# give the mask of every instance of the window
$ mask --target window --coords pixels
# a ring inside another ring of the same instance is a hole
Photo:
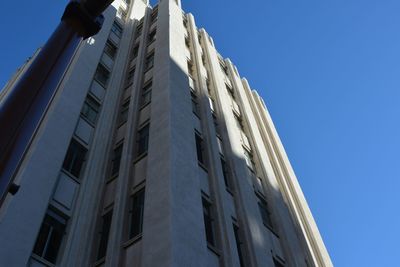
[[[125,89],[131,85],[133,84],[135,72],[135,68],[132,68],[128,73],[126,80],[126,82]]]
[[[228,75],[228,69],[226,65],[225,64],[221,58],[220,61],[220,65],[221,69],[225,75]]]
[[[217,140],[218,148],[220,155],[224,156],[223,143],[223,142],[220,136],[218,134],[217,136]]]
[[[110,76],[110,72],[106,67],[101,64],[99,64],[96,71],[94,78],[95,80],[105,87],[106,87]]]
[[[220,135],[220,128],[218,123],[218,119],[217,118],[216,113],[212,113],[213,121],[215,129],[217,134]]]
[[[141,189],[141,190],[134,194],[131,201],[130,219],[129,238],[130,239],[134,238],[142,233],[143,225],[144,203],[145,189]]]
[[[195,82],[194,79],[190,76],[188,76],[189,78],[189,86],[191,90],[196,91],[195,88],[196,90],[195,86]]]
[[[158,9],[156,9],[158,8],[154,9],[151,15],[151,23],[155,22],[157,19],[158,13]]]
[[[229,177],[228,167],[227,164],[223,158],[221,158],[221,164],[224,180],[226,188],[230,188]]]
[[[104,51],[107,55],[108,55],[113,59],[114,59],[117,51],[117,46],[114,44],[109,40],[107,40],[106,45]]]
[[[185,36],[185,44],[187,48],[190,48],[190,40],[189,36]]]
[[[150,81],[144,86],[142,90],[141,103],[141,107],[143,107],[151,102],[151,97],[152,85],[152,81]]]
[[[190,60],[188,60],[187,63],[188,71],[190,76],[194,76],[194,69],[193,62]]]
[[[38,256],[54,264],[56,263],[58,254],[60,249],[65,232],[67,220],[62,217],[54,212],[50,210],[48,210],[47,214],[46,214],[41,226],[34,248],[33,253]]]
[[[76,140],[72,139],[65,158],[64,161],[63,165],[63,169],[71,174],[77,178],[79,178],[81,173],[82,168],[84,163],[87,150],[84,146],[77,142]]]
[[[111,33],[112,31],[116,36],[121,37],[122,35],[123,29],[121,25],[116,22],[114,22],[111,29]]]
[[[228,93],[232,99],[235,99],[234,92],[233,88],[226,84],[225,85]]]
[[[212,112],[215,113],[215,101],[210,97],[209,96],[209,101],[210,107]]]
[[[207,78],[206,81],[207,90],[209,93],[210,95],[211,93],[211,88],[212,90],[211,85],[211,83],[209,78]]]
[[[144,70],[147,71],[153,67],[154,65],[154,53],[151,53],[151,54],[147,56],[145,62],[145,66]]]
[[[196,133],[195,136],[196,144],[197,156],[198,162],[202,164],[203,165],[205,165],[204,144],[203,140],[200,135]]]
[[[186,16],[187,15],[183,15],[183,24],[186,29],[188,25],[188,20]]]
[[[137,156],[139,157],[143,155],[148,152],[149,134],[149,124],[147,124],[147,125],[143,127],[138,131],[137,142]]]
[[[111,175],[112,177],[118,174],[119,173],[121,158],[122,153],[123,149],[123,145],[121,144],[116,148],[114,149],[113,154],[112,164],[111,171]]]
[[[106,255],[107,248],[108,242],[112,219],[112,210],[108,212],[102,217],[102,221],[101,230],[99,233],[100,237],[99,242],[99,246],[97,256],[97,260],[99,260],[105,257]]]
[[[277,267],[284,267],[284,264],[279,261],[275,258],[273,258],[274,266]]]
[[[127,12],[122,8],[120,8],[122,7],[118,8],[117,15],[117,17],[122,18],[120,19],[125,20],[127,16]]]
[[[118,121],[118,125],[122,125],[122,124],[126,123],[126,122],[128,118],[129,106],[130,102],[129,100],[125,102],[121,107],[121,108]]]
[[[235,122],[238,129],[242,132],[244,129],[243,122],[241,118],[235,114],[234,113],[235,118]]]
[[[150,44],[156,40],[156,30],[154,30],[149,34],[148,39],[148,44]]]
[[[211,203],[210,203],[205,199],[203,197],[202,201],[203,207],[203,212],[204,220],[206,235],[206,239],[209,245],[215,246],[215,235],[213,225],[213,221],[211,211]]]
[[[100,108],[100,104],[92,97],[89,95],[88,95],[83,105],[81,113],[83,117],[87,119],[88,121],[94,125],[96,122]]]
[[[260,177],[256,177],[256,181],[258,186],[258,190],[262,193],[264,193],[264,188],[262,180]]]
[[[206,58],[203,52],[202,55],[202,62],[205,67],[207,65],[206,60]],[[208,84],[207,83],[207,85],[208,85]]]
[[[243,151],[244,149],[244,156],[247,166],[252,170],[254,170],[254,166],[253,157],[251,153],[244,148]]]
[[[240,265],[242,267],[244,266],[243,257],[242,247],[242,243],[240,239],[239,231],[239,227],[237,225],[233,224],[234,233],[235,237],[236,245],[239,259]]]
[[[269,228],[273,229],[273,226],[270,213],[268,207],[267,203],[264,199],[257,195],[258,201],[258,207],[262,218],[263,224]]]
[[[193,113],[197,116],[199,117],[200,115],[199,109],[199,105],[198,101],[197,96],[194,92],[191,92],[192,109]]]
[[[139,45],[137,45],[133,48],[131,56],[131,60],[135,59],[138,55],[139,47]]]
[[[138,25],[136,30],[136,34],[137,36],[141,35],[143,28],[143,21],[141,21]]]

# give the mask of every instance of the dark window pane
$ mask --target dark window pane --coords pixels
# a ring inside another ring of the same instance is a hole
[[[60,248],[64,233],[64,228],[56,227],[54,227],[51,235],[49,239],[46,252],[44,258],[50,262],[55,263],[56,261],[59,249]]]
[[[226,163],[224,159],[221,158],[221,165],[224,179],[225,185],[228,188],[230,188],[229,179],[228,168]]]
[[[154,66],[154,53],[152,53],[148,56],[147,57],[145,63],[145,69],[144,67],[145,71],[146,71],[150,69]]]
[[[143,28],[143,21],[141,21],[138,25],[136,30],[136,34],[139,35],[141,35]]]
[[[114,22],[112,26],[112,27],[111,31],[117,35],[119,37],[121,37],[122,33],[123,30],[121,25],[120,25],[116,22]]]
[[[205,163],[204,156],[204,152],[203,141],[201,137],[197,134],[195,134],[196,143],[197,157],[199,162],[204,165]]]
[[[140,156],[147,152],[148,148],[149,136],[149,125],[147,125],[143,127],[138,131],[137,144],[137,156]]]
[[[123,146],[121,145],[114,150],[113,155],[111,175],[113,176],[119,173],[121,158]]]
[[[131,83],[132,85],[134,81],[135,69],[136,68],[134,68],[130,70],[127,77],[125,86],[127,87],[131,85]]]
[[[100,109],[100,105],[94,98],[89,95],[88,95],[85,101],[81,112],[82,116],[86,118],[87,120],[93,124],[95,124],[97,119],[98,114]]]
[[[152,94],[151,95],[152,87],[152,82],[150,81],[143,87],[142,92],[141,106],[144,106],[151,102],[151,98]]]
[[[117,51],[117,49],[116,45],[115,45],[109,40],[108,40],[105,47],[104,52],[108,55],[113,59],[114,59]]]
[[[42,223],[41,228],[34,247],[33,253],[39,256],[42,256],[44,252],[45,247],[51,230],[51,225],[47,224],[45,218],[45,221]]]
[[[200,112],[199,114],[199,106],[197,96],[195,93],[191,92],[192,109],[192,110],[195,115],[199,116]]]
[[[258,201],[258,205],[261,216],[264,224],[267,226],[271,228],[273,228],[273,226],[269,210],[268,211],[268,206],[265,200],[264,200],[259,197]]]
[[[243,258],[242,247],[242,243],[240,239],[239,230],[239,228],[234,224],[233,226],[235,238],[237,250],[240,264],[241,267],[245,266],[244,265]]]
[[[142,107],[150,103],[151,101],[152,91],[150,90],[146,90],[148,91],[144,91],[142,94],[141,105]]]
[[[277,267],[284,267],[284,265],[276,259],[274,257],[273,262],[274,260],[274,266]]]
[[[155,30],[151,32],[148,37],[148,43],[150,44],[156,40],[156,30]]]
[[[142,233],[143,223],[144,203],[145,190],[143,189],[138,192],[132,197],[132,206],[131,215],[130,230],[129,237],[130,239],[135,237]]]
[[[34,248],[33,253],[40,257],[41,257],[52,263],[56,263],[57,258],[60,247],[62,243],[66,225],[66,220],[57,215],[53,216],[50,214],[54,213],[49,211],[50,213],[46,214],[44,219],[38,236]]]
[[[97,259],[101,259],[101,258],[105,257],[107,249],[109,234],[110,229],[112,220],[112,211],[110,211],[102,217],[102,225],[100,235],[100,239],[99,248],[98,252]]]
[[[152,22],[156,21],[158,14],[158,9],[157,9],[153,10],[153,11],[151,15],[151,22]]]
[[[131,60],[132,60],[138,56],[139,46],[140,45],[137,45],[133,48],[131,56]]]
[[[130,101],[126,101],[121,107],[118,123],[120,125],[124,124],[127,121],[128,117],[129,107]]]
[[[80,144],[76,141],[72,140],[67,152],[63,165],[63,169],[78,178],[80,177],[81,171],[84,163],[87,150],[87,149]]]
[[[213,221],[211,213],[211,204],[204,199],[202,200],[203,204],[203,213],[205,226],[206,234],[206,238],[208,243],[214,246],[215,246],[215,239],[213,225]]]
[[[97,81],[104,86],[107,86],[108,80],[109,80],[110,72],[108,69],[101,64],[99,64],[96,71],[94,78]]]

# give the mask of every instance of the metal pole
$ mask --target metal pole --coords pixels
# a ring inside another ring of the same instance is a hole
[[[50,38],[25,73],[6,97],[0,104],[0,208],[8,193],[15,194],[20,187],[14,183],[16,173],[48,107],[57,90],[59,84],[81,41],[98,33],[102,26],[104,18],[102,13],[114,0],[89,0],[79,2],[73,1],[68,4],[63,15],[60,23]]]

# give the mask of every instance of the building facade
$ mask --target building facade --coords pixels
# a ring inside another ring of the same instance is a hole
[[[161,0],[154,8],[145,0],[117,0],[105,13],[106,20],[101,32],[83,43],[65,75],[53,100],[19,169],[16,182],[21,186],[17,195],[8,197],[0,212],[0,266],[69,266],[216,267],[333,266],[263,100],[239,74],[232,62],[218,54],[212,39],[205,30],[197,28],[193,16],[182,11],[180,0]],[[5,98],[23,69],[8,84],[0,96]]]

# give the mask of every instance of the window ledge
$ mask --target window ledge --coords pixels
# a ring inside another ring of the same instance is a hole
[[[197,119],[201,120],[200,115],[196,112],[193,111],[193,113],[197,118]]]
[[[97,117],[95,122],[92,122],[87,118],[86,117],[81,111],[80,116],[81,114],[80,118],[86,122],[91,126],[92,126],[94,129],[97,122]]]
[[[53,267],[56,265],[54,264],[50,262],[49,262],[41,257],[35,254],[32,254],[31,257],[32,258],[37,261],[49,267]]]
[[[80,182],[79,178],[76,177],[72,174],[63,168],[61,170],[62,174],[63,173],[69,177],[78,184],[80,185],[81,184],[81,180]]]
[[[119,129],[127,123],[127,121],[124,121],[117,124],[117,129]]]
[[[280,237],[279,236],[271,226],[263,222],[263,225],[273,234],[279,239]]]
[[[213,245],[209,243],[207,243],[207,248],[211,251],[217,256],[220,257],[221,255],[221,253],[218,248],[217,248]]]
[[[153,44],[154,42],[155,44],[156,39],[152,40],[148,40],[147,46],[149,46]]]
[[[226,191],[233,197],[234,196],[234,192],[231,188],[227,187],[226,186]]]
[[[127,248],[132,245],[138,242],[138,241],[142,239],[142,234],[140,234],[132,238],[125,242],[122,246],[123,248]]]
[[[109,179],[106,180],[106,184],[108,184],[112,182],[116,179],[118,178],[119,174],[119,173],[116,174],[112,176],[107,178]]]
[[[208,170],[204,164],[198,161],[198,166],[202,169],[207,173],[208,173]]]
[[[133,164],[135,164],[142,160],[143,158],[147,157],[148,153],[149,152],[146,152],[140,155],[134,160]]]
[[[154,66],[150,67],[149,67],[143,71],[145,72],[143,73],[146,73],[153,69]]]
[[[100,259],[95,261],[94,266],[96,267],[101,265],[105,263],[105,259],[106,257],[105,256]]]
[[[151,104],[151,101],[149,101],[149,102],[140,106],[139,110],[141,111],[142,110]]]

